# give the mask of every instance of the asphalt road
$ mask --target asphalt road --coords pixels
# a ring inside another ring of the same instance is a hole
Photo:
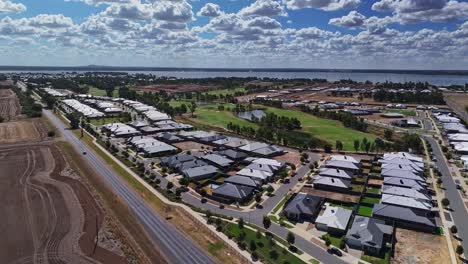
[[[90,164],[107,182],[122,199],[134,213],[136,217],[140,220],[155,244],[167,258],[171,263],[184,264],[191,263],[196,264],[215,263],[208,255],[190,240],[182,234],[163,218],[150,208],[150,206],[121,179],[103,160],[99,158],[83,143],[55,116],[48,110],[44,110],[44,113],[60,131],[67,140],[75,149],[81,153],[86,150],[87,154],[83,156]]]
[[[215,205],[210,203],[201,203],[200,199],[188,193],[183,193],[182,198],[184,201],[197,207],[217,213],[236,218],[243,218],[245,222],[253,224],[260,227],[263,227],[263,216],[268,214],[285,196],[289,192],[290,188],[294,187],[298,182],[300,178],[305,176],[309,170],[309,166],[314,160],[318,161],[319,157],[317,154],[309,153],[309,157],[311,158],[311,162],[306,164],[298,169],[296,177],[290,178],[290,183],[282,185],[275,193],[275,195],[266,200],[261,209],[256,209],[250,212],[242,212],[228,208],[222,209]],[[331,263],[336,264],[347,263],[338,257],[330,254],[324,249],[301,237],[296,235],[295,246],[302,251],[317,259],[322,263]],[[289,230],[286,228],[272,222],[272,223],[268,231],[284,239],[286,239]]]
[[[431,137],[427,136],[425,137],[430,144],[437,161],[436,162],[437,167],[442,174],[443,186],[445,188],[445,192],[446,198],[448,198],[450,202],[450,206],[453,210],[451,213],[453,220],[458,228],[457,236],[463,240],[461,242],[465,251],[465,256],[468,256],[468,228],[466,228],[466,223],[468,223],[468,214],[461,196],[460,192],[457,188],[448,166],[444,157],[442,151],[439,146],[437,141]]]

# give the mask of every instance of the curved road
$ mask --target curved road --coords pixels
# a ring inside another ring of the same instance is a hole
[[[107,182],[114,190],[116,194],[120,196],[141,222],[155,244],[167,258],[170,263],[185,264],[206,264],[215,263],[207,254],[160,216],[136,193],[101,159],[99,158],[69,130],[65,126],[50,110],[44,110],[43,112],[60,131],[67,140],[75,149],[81,153],[86,150],[87,154],[84,157],[90,164]]]

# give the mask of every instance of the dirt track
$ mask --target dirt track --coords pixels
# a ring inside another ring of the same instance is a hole
[[[4,118],[6,120],[11,120],[15,118],[21,114],[21,107],[20,107],[18,99],[16,95],[12,90],[8,89],[0,89],[0,116]]]

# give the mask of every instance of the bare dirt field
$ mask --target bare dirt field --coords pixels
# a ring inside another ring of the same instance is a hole
[[[108,250],[95,243],[95,238],[103,223],[104,218],[99,206],[87,189],[78,179],[78,175],[71,169],[58,148],[52,143],[23,146],[8,146],[0,149],[0,169],[5,173],[0,174],[1,181],[0,192],[3,201],[7,201],[6,206],[0,207],[0,212],[3,217],[0,223],[3,238],[0,242],[0,259],[4,263],[91,263],[95,261],[105,263],[126,263],[119,248],[113,248],[114,252]]]
[[[291,151],[279,156],[277,156],[273,159],[293,164],[297,167],[301,164],[299,152],[295,151]]]
[[[395,251],[395,257],[392,262],[393,263],[409,264],[410,263],[433,263],[435,264],[450,263],[450,257],[447,244],[444,236],[440,236],[398,228],[396,231],[396,239],[397,241]]]
[[[170,94],[178,93],[187,92],[206,91],[211,90],[218,88],[217,86],[204,85],[188,84],[182,84],[178,85],[160,85],[138,86],[132,87],[129,89],[146,92],[156,93],[160,91],[164,91]]]
[[[174,143],[173,145],[178,148],[182,150],[182,151],[197,150],[209,149],[213,149],[213,147],[208,145],[203,144],[192,141],[188,141],[184,142]]]
[[[0,123],[0,144],[6,144],[18,142],[29,141],[37,141],[42,139],[46,137],[46,129],[39,119],[33,120],[27,120],[8,122],[4,123]]]
[[[315,196],[320,197],[321,197],[337,201],[347,202],[356,203],[359,201],[359,196],[351,195],[344,194],[335,192],[320,190],[315,189],[311,187],[305,186],[299,191]]]
[[[16,95],[12,90],[8,89],[0,89],[0,116],[7,120],[10,120],[20,115],[21,111],[21,107],[20,107],[18,99]]]

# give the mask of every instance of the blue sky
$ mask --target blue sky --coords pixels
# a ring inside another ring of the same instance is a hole
[[[243,67],[359,68],[404,69],[468,69],[468,2],[459,0],[257,0],[196,0],[0,0],[0,60],[2,65],[86,65],[90,64],[124,66]]]

